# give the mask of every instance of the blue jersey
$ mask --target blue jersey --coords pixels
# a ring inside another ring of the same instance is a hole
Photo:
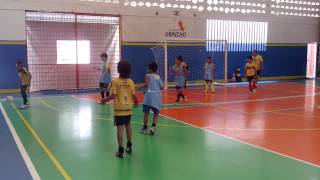
[[[101,66],[101,68],[99,76],[99,82],[104,83],[110,83],[111,81],[110,65],[107,63],[103,63]]]
[[[215,72],[215,64],[213,63],[206,63],[204,67],[204,79],[207,80],[214,80]]]
[[[143,104],[146,105],[153,107],[159,110],[160,110],[161,105],[162,101],[161,88],[163,87],[163,83],[159,75],[155,74],[146,74],[146,77],[145,77],[148,83],[147,85],[147,89],[145,92]]]
[[[175,78],[176,86],[181,87],[181,88],[185,86],[185,82],[186,78],[185,76],[186,72],[185,65],[184,63],[180,63],[178,66],[177,64],[172,67],[173,72],[174,70]]]

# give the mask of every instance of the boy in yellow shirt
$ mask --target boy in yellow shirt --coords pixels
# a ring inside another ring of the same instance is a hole
[[[28,97],[29,90],[31,82],[32,75],[31,77],[31,75],[26,68],[24,68],[22,63],[21,61],[17,61],[16,63],[16,67],[18,72],[18,76],[19,76],[21,82],[20,85],[21,94],[23,99],[23,105],[20,106],[20,109],[24,109],[28,107],[29,106]]]
[[[136,108],[138,105],[138,101],[135,95],[135,86],[133,81],[129,78],[131,73],[131,67],[129,63],[125,61],[120,61],[118,65],[118,72],[121,76],[119,78],[112,80],[111,85],[110,96],[103,101],[107,101],[114,98],[114,122],[117,127],[117,138],[119,147],[117,153],[116,151],[116,156],[120,158],[124,158],[123,135],[123,130],[125,126],[127,138],[127,145],[126,152],[131,155],[132,151],[132,131],[130,122],[131,118],[132,110],[132,103]]]
[[[263,68],[263,60],[262,56],[258,54],[257,50],[253,50],[252,55],[254,65],[255,63],[256,75],[256,80],[258,81],[260,77],[261,72]]]
[[[248,56],[247,58],[247,62],[245,66],[245,70],[247,79],[249,83],[249,87],[250,93],[251,93],[255,94],[256,92],[256,74],[255,63],[254,65],[252,56]]]

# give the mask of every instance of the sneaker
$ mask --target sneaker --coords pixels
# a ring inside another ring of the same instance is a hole
[[[132,154],[132,143],[127,143],[126,153],[131,154]]]
[[[255,94],[256,94],[256,90],[253,90],[252,93]]]
[[[149,134],[149,132],[148,128],[142,128],[140,131],[141,134]]]
[[[151,136],[155,135],[156,127],[154,126],[153,125],[150,129],[150,135],[153,135]]]
[[[119,147],[119,148],[115,155],[116,155],[116,157],[120,158],[124,158],[124,151],[123,147]]]
[[[22,105],[18,108],[21,109],[25,109],[29,107],[29,105],[25,104]]]
[[[178,100],[177,100],[173,103],[175,104],[179,104],[182,103]]]
[[[103,100],[99,100],[101,101],[97,103],[104,105],[105,104],[106,104],[105,100],[101,99]]]
[[[187,103],[187,100],[186,95],[182,102],[185,104]]]
[[[118,151],[117,151],[115,155],[116,155],[116,157],[120,158],[124,158],[124,153],[122,153]]]

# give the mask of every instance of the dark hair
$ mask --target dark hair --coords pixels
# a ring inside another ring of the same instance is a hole
[[[16,61],[16,64],[19,65],[23,65],[21,61]]]
[[[148,64],[148,68],[151,70],[153,71],[151,72],[156,72],[158,68],[158,67],[157,63],[153,62],[153,63]]]
[[[254,50],[252,51],[258,53],[258,51],[256,50]]]
[[[107,53],[101,53],[100,55],[101,59],[103,57],[108,58],[108,57]]]
[[[212,57],[210,56],[206,57],[211,60],[212,60]]]
[[[127,61],[121,60],[118,64],[118,73],[120,74],[120,78],[129,78],[131,73],[131,66]]]
[[[181,56],[177,56],[176,59],[180,61],[183,61],[183,57],[180,55]]]
[[[253,59],[252,56],[247,56],[247,59]]]

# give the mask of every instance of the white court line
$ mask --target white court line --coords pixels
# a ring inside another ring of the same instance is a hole
[[[307,94],[302,95],[288,96],[281,97],[269,98],[264,98],[248,100],[229,101],[218,102],[206,103],[193,103],[191,104],[198,105],[203,105],[212,106],[221,105],[232,104],[239,103],[256,102],[265,101],[282,100],[291,99],[295,98],[310,97],[316,96],[320,95],[320,93],[315,93],[313,94],[305,95]],[[188,100],[187,101],[188,103]]]
[[[5,110],[1,102],[0,103],[0,108],[4,118],[9,128],[17,146],[20,152],[32,177],[35,180],[41,180],[41,179],[37,171],[30,158],[30,157],[24,147],[19,137],[16,132],[14,127]]]
[[[250,146],[271,153],[284,157],[309,165],[318,168],[320,168],[320,165],[315,164],[310,162],[305,161],[294,157],[277,152],[272,150],[255,145],[238,139],[222,134],[215,131],[209,130],[192,124],[182,121],[176,119],[165,115],[160,114],[160,116],[167,118],[180,123],[191,126],[192,127],[197,128],[206,132],[222,137],[236,142]]]

